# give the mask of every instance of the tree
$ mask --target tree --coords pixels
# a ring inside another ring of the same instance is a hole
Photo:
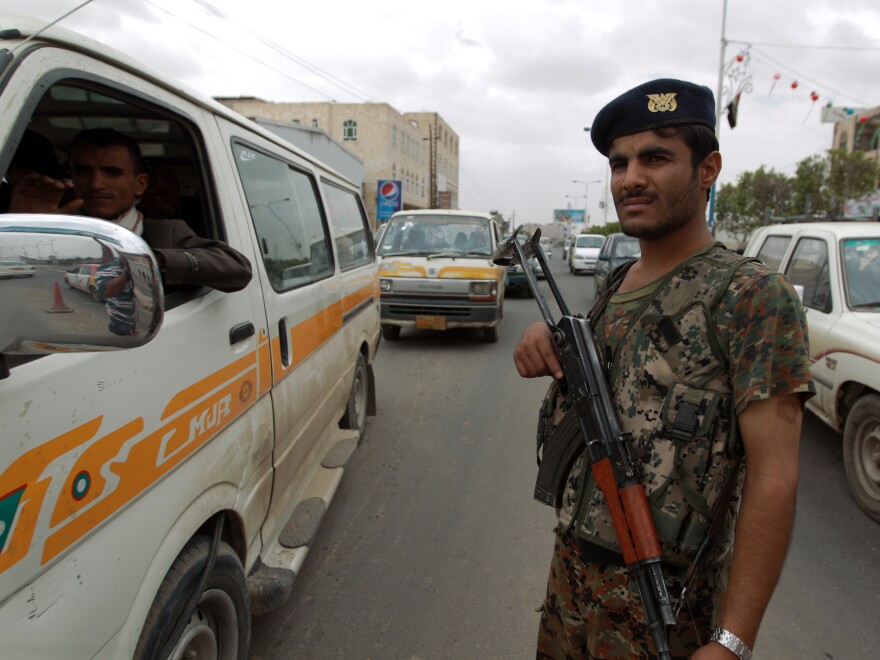
[[[762,225],[766,208],[775,215],[790,213],[793,194],[793,181],[785,175],[761,166],[758,170],[742,172],[738,177],[736,184],[723,184],[717,192],[715,206],[716,227],[732,234],[740,244],[744,244],[753,230]]]
[[[877,162],[866,157],[865,152],[848,152],[837,149],[828,150],[829,166],[828,187],[830,195],[834,201],[832,211],[841,216],[843,212],[843,205],[846,200],[857,198],[865,194],[877,189],[880,172],[880,167]]]
[[[806,158],[798,163],[793,184],[793,192],[792,209],[795,214],[811,215],[815,214],[824,215],[831,211],[830,196],[827,184],[829,168],[829,162],[826,156],[817,154]]]

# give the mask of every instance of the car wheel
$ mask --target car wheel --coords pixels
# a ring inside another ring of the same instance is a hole
[[[238,557],[228,544],[221,541],[218,546],[213,565],[199,597],[198,603],[168,657],[175,658],[209,658],[213,660],[239,660],[247,657],[251,625],[249,595],[245,575]],[[157,658],[167,643],[193,592],[198,588],[208,563],[211,541],[207,536],[195,536],[183,549],[164,578],[149,611],[134,657],[143,660]]]
[[[354,430],[358,431],[358,442],[364,437],[366,427],[368,390],[369,386],[365,359],[362,354],[358,352],[354,376],[349,399],[345,412],[340,422],[341,428]]]
[[[844,431],[844,465],[847,478],[852,494],[861,508],[876,521],[880,521],[880,396],[872,394],[861,397],[852,408],[847,418]]]
[[[392,341],[396,340],[400,337],[401,328],[400,326],[384,325],[381,328],[382,336],[385,340]]]
[[[490,327],[486,327],[482,329],[482,336],[483,340],[487,342],[494,343],[498,342],[500,338],[500,328],[501,324],[499,319],[494,325]]]

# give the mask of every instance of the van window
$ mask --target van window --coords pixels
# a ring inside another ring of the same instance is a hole
[[[210,184],[210,177],[198,164],[206,161],[199,156],[203,151],[201,136],[191,122],[136,95],[109,88],[89,80],[65,79],[46,88],[34,84],[33,112],[27,122],[28,133],[51,143],[57,158],[57,166],[52,174],[57,178],[70,178],[67,156],[68,148],[74,137],[83,130],[95,128],[111,128],[125,134],[139,144],[151,182],[137,207],[148,218],[177,218],[185,220],[197,235],[225,241],[225,234]],[[13,154],[3,154],[3,161],[8,163]]]
[[[279,158],[265,154],[245,144],[234,143],[235,158],[247,199],[253,223],[259,242],[261,255],[271,286],[277,291],[285,291],[330,276],[334,270],[329,235],[318,198],[316,181],[311,175],[297,169]]]
[[[797,243],[790,263],[787,269],[786,274],[792,283],[804,287],[803,301],[805,306],[826,313],[830,313],[832,306],[827,244],[824,240],[813,238],[802,238]]]
[[[791,236],[771,236],[766,238],[757,255],[757,258],[770,268],[778,270],[784,256],[786,250],[791,241]]]
[[[324,189],[334,230],[337,253],[341,270],[344,271],[372,263],[373,259],[373,251],[369,235],[368,226],[365,213],[356,193],[325,182]]]
[[[3,179],[0,189],[0,212],[6,212],[11,192],[11,183],[28,172],[36,172],[57,178],[71,178],[68,157],[69,145],[77,134],[86,129],[112,128],[132,138],[141,149],[150,179],[148,187],[137,206],[146,218],[182,218],[198,236],[225,241],[226,237],[210,175],[200,164],[206,162],[202,137],[195,125],[183,115],[150,101],[139,92],[101,84],[94,79],[67,77],[59,80],[54,73],[44,80],[35,82],[23,107],[33,110],[14,124],[17,128],[0,147],[0,168]],[[165,309],[170,310],[208,291],[199,287],[167,287]],[[44,356],[6,356],[8,366],[14,367]],[[57,263],[57,272],[61,274],[81,264]],[[34,152],[33,144],[49,145]],[[20,153],[17,147],[24,142]]]

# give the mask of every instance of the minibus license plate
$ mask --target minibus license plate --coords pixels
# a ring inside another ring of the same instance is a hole
[[[416,328],[422,329],[445,330],[446,328],[446,318],[442,316],[416,316],[415,323]]]

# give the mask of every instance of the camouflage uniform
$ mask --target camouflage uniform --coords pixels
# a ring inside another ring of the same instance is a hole
[[[673,598],[680,590],[680,580],[706,533],[718,496],[729,477],[737,480],[729,506],[718,514],[727,516],[689,602],[690,615],[669,633],[674,656],[686,657],[708,639],[714,609],[724,590],[744,472],[735,419],[750,401],[791,393],[813,394],[803,308],[785,277],[714,244],[700,250],[658,282],[629,293],[613,295],[594,321],[598,349],[608,357],[613,400],[622,432],[631,434],[634,459],[642,466],[642,479],[663,549],[664,569]],[[653,650],[637,590],[622,566],[596,563],[582,553],[593,552],[607,562],[606,554],[620,551],[604,497],[586,471],[583,454],[573,466],[563,497],[557,541],[542,615],[538,657],[647,658]],[[541,434],[546,438],[566,412],[567,402],[550,387]]]

